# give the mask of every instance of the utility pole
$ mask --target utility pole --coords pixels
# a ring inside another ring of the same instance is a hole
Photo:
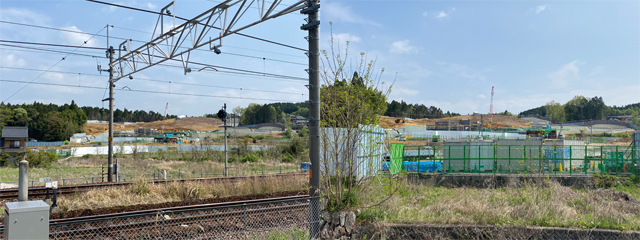
[[[224,116],[223,120],[224,126],[224,139],[225,143],[224,143],[225,161],[225,170],[224,174],[226,178],[228,175],[228,164],[227,145],[227,129],[226,120],[227,122],[226,115],[226,103],[224,103]]]
[[[319,232],[320,203],[318,198],[320,195],[320,105],[319,60],[319,38],[318,29],[320,24],[318,13],[320,6],[317,0],[308,0],[305,8],[301,10],[301,14],[305,14],[310,16],[306,19],[307,23],[301,26],[301,29],[308,31],[309,50],[307,54],[309,58],[309,67],[308,71],[309,75],[309,115],[310,119],[309,123],[309,143],[310,149],[309,156],[311,165],[309,170],[310,184],[310,196],[313,197],[310,202],[310,238],[315,239]]]
[[[114,98],[113,95],[113,91],[115,86],[113,80],[113,76],[114,74],[112,65],[113,63],[113,59],[114,51],[113,46],[109,46],[108,39],[109,41],[109,25],[107,25],[107,41],[109,60],[109,100],[109,120],[108,143],[108,179],[107,177],[108,182],[113,182],[113,120],[114,122],[113,115],[113,102]]]

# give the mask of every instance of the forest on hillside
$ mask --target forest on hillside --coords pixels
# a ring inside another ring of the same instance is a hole
[[[108,121],[108,109],[93,107],[79,107],[73,100],[71,103],[62,105],[38,103],[13,105],[11,104],[0,103],[0,135],[1,129],[5,126],[25,126],[29,128],[29,138],[41,141],[62,141],[67,140],[75,133],[84,132],[84,127],[88,119]],[[118,109],[114,110],[114,122],[145,122],[163,120],[163,115],[152,111],[148,112],[138,110],[132,111],[126,109],[122,110]],[[175,116],[166,116],[169,117],[175,118]]]
[[[602,120],[609,116],[632,116],[633,122],[637,124],[638,122],[638,116],[640,113],[640,103],[636,103],[623,106],[607,106],[602,97],[596,96],[592,98],[581,96],[575,96],[574,98],[563,104],[552,101],[542,106],[524,111],[519,114],[520,116],[527,115],[534,115],[550,117],[552,122],[556,123],[589,120]]]

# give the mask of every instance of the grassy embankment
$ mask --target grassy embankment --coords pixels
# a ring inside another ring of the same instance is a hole
[[[518,189],[510,187],[497,189],[453,188],[403,184],[396,195],[382,205],[366,208],[366,205],[378,202],[387,196],[389,190],[384,187],[375,187],[360,200],[364,211],[358,218],[365,221],[376,221],[394,223],[474,224],[493,225],[514,225],[599,228],[627,230],[640,230],[640,189],[640,179],[620,181],[613,185],[607,185],[608,180],[601,178],[596,180],[601,188],[588,190],[578,190],[562,186],[554,182],[538,183],[528,183]]]

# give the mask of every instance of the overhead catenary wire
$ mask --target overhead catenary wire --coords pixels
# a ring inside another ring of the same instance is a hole
[[[257,75],[268,76],[286,79],[298,80],[301,81],[307,81],[306,78],[284,75],[268,73],[257,71],[248,70],[228,67],[209,64],[196,62],[192,61],[185,61],[186,63],[215,68],[231,70],[233,71],[249,73]],[[69,45],[56,44],[44,43],[40,43],[20,41],[0,40],[0,42],[4,42],[20,44],[35,45],[51,46],[62,47],[73,47],[75,46]],[[80,48],[90,49],[97,50],[106,50],[106,48],[90,47],[77,47]],[[148,55],[152,57],[156,57],[161,58],[161,56],[153,55],[142,53],[144,55]],[[176,59],[167,59],[174,61],[181,62],[180,60]],[[165,64],[158,64],[161,65],[167,65]],[[12,46],[10,45],[4,45],[7,46]],[[96,56],[90,56],[93,57],[98,57]]]
[[[277,99],[254,98],[248,97],[240,97],[228,96],[214,95],[200,94],[186,93],[166,92],[145,90],[129,89],[113,89],[122,92],[133,92],[148,93],[163,94],[174,95],[191,96],[202,97],[223,98],[236,99],[253,100],[276,101],[287,102],[291,100]],[[31,84],[54,86],[71,87],[79,88],[96,89],[103,90],[103,87],[95,86],[82,86],[66,84],[50,83],[35,82]],[[30,82],[5,79],[0,79],[0,82],[23,83],[28,83]]]
[[[72,52],[68,54],[50,67],[35,78],[19,89],[12,94],[7,98],[3,101],[6,102],[10,99],[15,95],[21,91],[39,78],[54,67],[58,65],[59,63],[63,61],[76,50],[79,48],[75,48]],[[92,37],[82,43],[79,47],[85,44],[92,39],[93,39],[93,37],[103,31],[107,26],[106,26],[101,29],[95,34],[91,36]]]
[[[307,52],[307,49],[297,47],[277,42],[257,37],[237,32],[233,34],[236,34],[242,36],[270,43],[277,45]],[[165,14],[158,12],[148,10],[144,9],[136,8],[122,5],[110,3],[94,0],[84,0],[87,1],[102,4],[129,9],[158,15],[165,15]],[[188,19],[173,15],[169,15],[184,21],[190,21],[190,19]],[[216,29],[220,30],[220,28],[202,23],[197,23],[199,24],[207,26]]]
[[[264,80],[275,81],[296,82],[300,82],[297,80],[289,80],[289,78],[285,78],[270,76],[266,76],[262,74],[255,74],[238,72],[226,71],[222,70],[216,71],[208,69],[202,70],[209,73],[214,73],[217,75],[222,75],[238,77],[251,78],[260,78]],[[54,50],[33,48],[27,47],[23,48],[30,49],[34,49],[38,51],[31,51],[20,49],[6,49],[12,51],[24,51],[33,52],[54,54],[63,55],[70,53],[68,52]],[[106,59],[106,56],[101,56],[89,55],[85,54],[71,53],[71,55],[87,57],[91,57],[95,59],[102,58]],[[169,67],[183,69],[183,66],[174,65],[168,64],[158,64],[158,66]]]
[[[84,32],[66,29],[49,27],[30,24],[20,23],[8,21],[0,20],[0,24],[1,23],[11,24],[43,29],[59,31],[74,33],[88,35],[92,34]],[[240,49],[251,51],[261,52],[273,54],[293,57],[302,58],[307,58],[306,56],[302,56],[275,52],[261,50],[242,47],[233,46],[229,45],[225,45],[225,47]],[[109,38],[117,39],[122,40],[129,40],[134,42],[147,43],[147,41],[138,40],[134,39],[114,36],[109,36]],[[139,32],[149,34],[153,34],[147,32],[126,28],[127,30]],[[267,58],[268,60],[277,61],[285,61],[271,58]],[[227,54],[231,55],[235,54],[226,51],[221,54]],[[106,35],[102,35],[98,34],[97,37],[107,37]],[[199,51],[204,51],[208,52],[208,50],[200,49],[195,49]],[[114,28],[121,28],[126,29],[115,25]],[[185,48],[184,46],[180,48]]]
[[[172,81],[152,79],[146,78],[134,78],[134,80],[148,81],[155,82],[168,83],[180,85],[184,85],[206,87],[219,88],[246,91],[264,92],[271,93],[289,94],[293,95],[305,95],[304,93],[284,92],[280,91],[262,90],[245,88],[231,87],[213,85],[192,83],[184,83]],[[104,75],[85,73],[76,72],[60,71],[55,71],[51,70],[47,72],[75,75],[81,75],[103,77]],[[7,69],[19,70],[28,71],[45,71],[45,70],[29,68],[10,67],[0,66],[0,68]]]

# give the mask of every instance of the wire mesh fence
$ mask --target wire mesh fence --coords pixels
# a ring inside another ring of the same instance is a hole
[[[124,216],[105,219],[54,223],[50,223],[49,232],[49,239],[310,239],[310,229],[319,224],[319,217],[313,218],[313,215],[319,216],[319,212],[310,212],[310,202],[318,202],[318,198],[298,198],[296,199],[216,207],[167,211]]]
[[[621,175],[640,174],[640,146],[597,146],[575,145],[558,145],[554,144],[540,145],[501,145],[489,143],[485,144],[481,143],[468,144],[462,143],[458,145],[444,145],[413,148],[406,147],[404,152],[402,169],[408,172],[474,173],[505,174],[564,174],[568,175],[581,174],[608,174]]]
[[[127,174],[129,175],[121,174],[117,175],[117,182],[129,182],[138,180],[140,179],[145,180],[168,179],[166,180],[179,179],[201,178],[214,177],[224,177],[224,171],[222,168],[220,171],[212,172],[192,172],[169,172],[157,171],[140,174]],[[232,177],[243,176],[262,176],[280,174],[295,173],[300,171],[300,167],[282,166],[266,167],[261,166],[257,167],[228,167],[228,176]],[[88,184],[107,182],[106,168],[105,170],[105,175],[99,176],[74,177],[64,178],[51,178],[50,181],[57,181],[60,186]],[[0,188],[10,188],[18,186],[18,181],[5,181],[0,183]],[[31,179],[28,181],[29,187],[40,187],[45,186],[45,182],[39,182],[39,179]]]

